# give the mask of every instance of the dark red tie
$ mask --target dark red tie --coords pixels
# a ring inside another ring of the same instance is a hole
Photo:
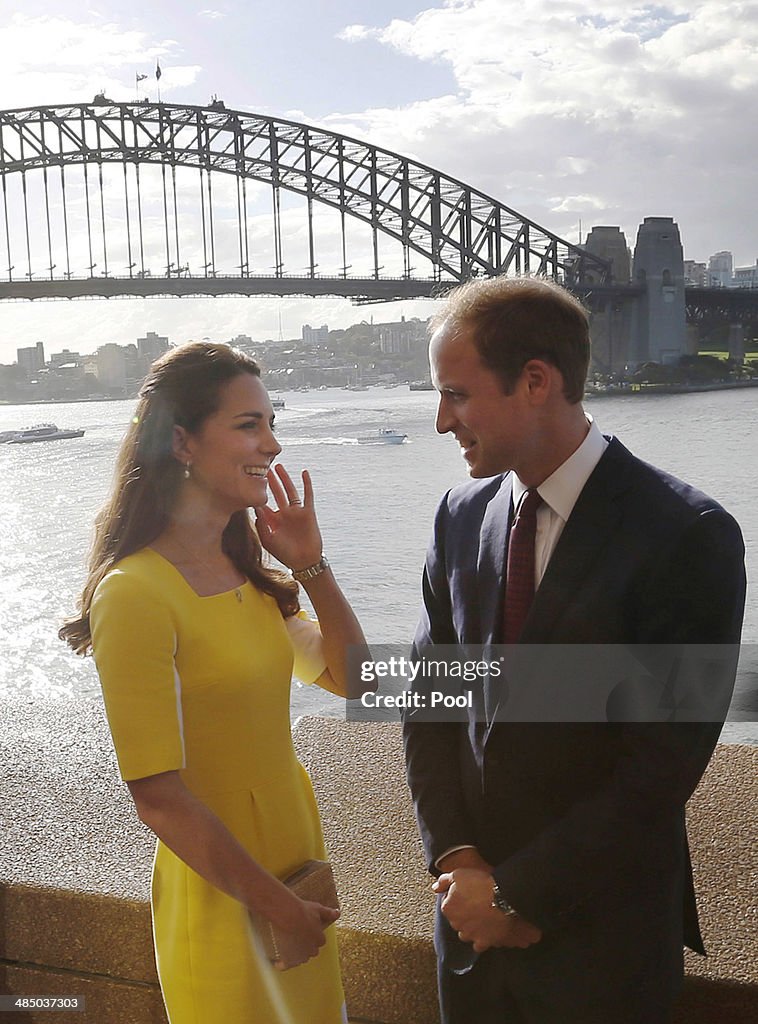
[[[536,514],[542,500],[536,489],[528,489],[522,497],[515,520],[511,528],[508,547],[504,618],[504,642],[509,644],[518,642],[535,595],[535,558]]]

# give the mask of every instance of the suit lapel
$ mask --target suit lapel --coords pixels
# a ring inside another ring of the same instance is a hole
[[[619,525],[622,513],[620,497],[628,487],[626,459],[631,457],[624,447],[614,438],[601,458],[582,491],[560,537],[537,592],[522,634],[521,643],[535,643],[546,642],[555,624],[597,562],[608,557],[607,550]]]
[[[511,474],[504,477],[500,488],[487,507],[482,523],[476,577],[480,621],[474,635],[477,641],[485,645],[500,641],[501,635],[500,622],[502,607],[503,586],[507,537],[510,524],[512,487]]]
[[[597,562],[608,557],[608,547],[612,543],[622,516],[621,494],[628,489],[627,475],[633,456],[613,437],[611,442],[583,489],[565,526],[536,594],[520,640],[521,644],[536,644],[549,642],[552,630]],[[487,717],[489,725],[484,738],[485,744],[498,714],[497,707]]]
[[[479,644],[486,646],[501,641],[502,602],[506,547],[511,514],[512,479],[510,473],[503,478],[500,488],[488,505],[482,521],[476,574],[475,578],[477,590],[473,604],[479,610],[479,620],[470,636]],[[473,712],[469,724],[472,746],[475,750],[482,748],[487,722],[491,720],[499,699],[499,691],[487,677],[482,690],[477,689]]]

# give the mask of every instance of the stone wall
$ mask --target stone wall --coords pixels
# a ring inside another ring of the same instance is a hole
[[[0,740],[0,993],[82,995],[88,1000],[85,1014],[65,1016],[75,1024],[165,1024],[152,955],[148,894],[153,838],[137,819],[125,788],[120,782],[101,708],[93,701],[49,702],[21,699],[4,702]],[[344,909],[338,929],[349,1012],[353,1020],[389,1024],[438,1024],[431,939],[433,900],[405,786],[398,726],[306,718],[296,726],[296,745],[314,781]],[[757,748],[721,745],[690,807],[690,833],[708,960],[687,956],[688,980],[676,1024],[736,1024],[758,1016],[755,899],[750,887],[757,863],[751,831],[756,803]],[[59,1014],[23,1012],[12,1017],[19,1024],[54,1024]]]

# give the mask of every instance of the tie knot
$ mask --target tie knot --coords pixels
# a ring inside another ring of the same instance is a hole
[[[520,503],[517,514],[517,520],[527,520],[535,517],[537,510],[542,502],[542,498],[536,488],[529,488],[524,494]]]

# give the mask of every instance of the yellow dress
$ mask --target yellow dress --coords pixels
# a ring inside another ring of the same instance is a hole
[[[241,589],[241,602],[233,591],[200,598],[170,562],[148,547],[118,563],[98,586],[91,608],[93,647],[122,779],[131,780],[178,769],[186,786],[219,817],[257,862],[277,876],[284,877],[309,858],[325,858],[320,822],[309,777],[296,758],[290,734],[289,696],[294,654],[286,625],[275,601],[248,582]],[[285,972],[277,971],[257,952],[245,907],[204,880],[158,840],[153,870],[152,904],[156,959],[161,986],[171,1024],[339,1024],[346,1019],[333,926],[326,930],[326,943],[315,959]]]

